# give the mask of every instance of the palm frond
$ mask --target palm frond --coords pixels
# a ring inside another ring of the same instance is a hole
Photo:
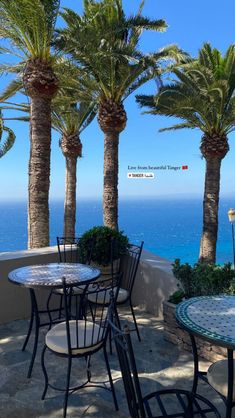
[[[4,0],[0,0],[0,38],[9,40],[11,44],[24,54],[25,58],[39,58],[47,61],[51,59],[50,49],[55,20],[57,15],[59,2],[56,0],[16,0],[12,1]]]
[[[140,16],[142,15],[139,15],[128,18],[126,21],[126,25],[128,29],[137,28],[143,30],[151,30],[160,32],[164,32],[167,28],[168,26],[166,22],[162,19],[156,20],[152,20],[146,17]]]
[[[194,129],[194,126],[190,123],[178,123],[180,124],[176,124],[169,127],[159,129],[159,132],[163,132],[168,131],[184,129],[185,128]]]
[[[66,27],[57,31],[55,46],[63,49],[65,53],[69,55],[81,70],[85,72],[90,78],[89,82],[81,79],[80,86],[84,83],[83,94],[86,89],[90,91],[90,95],[98,100],[105,97],[116,102],[121,102],[139,87],[151,79],[158,77],[164,69],[162,65],[163,61],[171,63],[176,62],[176,56],[182,59],[183,53],[174,45],[152,54],[143,54],[138,47],[141,34],[145,30],[164,31],[167,27],[166,22],[161,19],[155,20],[142,16],[144,2],[141,3],[136,15],[126,17],[120,0],[102,0],[98,2],[91,0],[85,0],[84,5],[84,13],[81,17],[72,10],[67,8],[63,9],[61,15],[66,23]]]
[[[141,107],[146,107],[151,114],[161,115],[180,118],[183,122],[167,129],[199,128],[202,131],[208,134],[214,133],[225,134],[232,131],[235,123],[234,113],[235,115],[235,50],[234,46],[229,47],[224,56],[216,49],[213,49],[210,44],[204,44],[200,51],[198,60],[190,60],[185,64],[177,66],[173,71],[176,78],[161,88],[156,96],[137,96],[136,98]]]
[[[22,79],[14,79],[9,83],[5,89],[0,95],[0,102],[4,102],[15,95],[18,92],[23,89],[23,83]]]
[[[13,131],[8,127],[5,126],[3,120],[2,116],[2,112],[0,110],[0,158],[1,158],[11,149],[14,144],[15,140],[15,135]],[[7,137],[4,141],[3,136],[4,132],[8,133],[7,134]]]

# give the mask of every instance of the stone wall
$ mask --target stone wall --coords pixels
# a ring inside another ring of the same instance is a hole
[[[168,302],[163,302],[164,331],[164,339],[168,341],[178,345],[184,349],[188,351],[192,351],[190,338],[188,333],[181,328],[177,322],[175,316],[175,309],[176,305]],[[196,338],[196,342],[199,356],[204,358],[210,361],[210,362],[214,362],[222,359],[227,358],[227,350],[221,347],[212,345],[206,341],[198,338]]]

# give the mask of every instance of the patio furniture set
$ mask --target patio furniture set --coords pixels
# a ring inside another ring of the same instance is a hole
[[[120,264],[119,270],[115,272],[112,265],[109,276],[102,276],[99,269],[91,266],[92,242],[90,246],[90,252],[85,264],[79,262],[79,239],[57,238],[59,262],[41,265],[29,266],[17,269],[9,273],[9,279],[12,283],[23,286],[29,290],[31,302],[31,315],[28,331],[22,350],[25,350],[34,327],[34,345],[28,372],[28,379],[31,376],[37,350],[39,331],[42,326],[48,327],[45,337],[45,344],[41,354],[41,364],[46,384],[42,390],[42,399],[45,399],[48,387],[65,392],[63,410],[63,418],[67,416],[68,399],[70,394],[87,386],[101,387],[111,392],[115,409],[119,409],[111,372],[107,347],[109,342],[110,354],[117,355],[122,376],[130,418],[195,417],[221,417],[214,404],[197,393],[198,377],[203,378],[222,396],[226,406],[226,418],[231,418],[232,408],[235,404],[233,385],[233,349],[235,349],[235,336],[233,332],[232,322],[235,318],[235,298],[194,298],[179,305],[177,309],[177,319],[182,327],[190,333],[194,357],[194,377],[192,390],[170,389],[156,391],[143,397],[135,359],[129,327],[121,325],[118,313],[119,304],[129,303],[133,319],[133,329],[137,334],[139,342],[141,339],[132,303],[132,292],[143,246],[130,245],[125,262]],[[228,348],[227,382],[226,378],[226,364],[211,365],[207,375],[199,371],[197,351],[194,334]],[[52,386],[48,377],[47,364],[49,360],[48,351],[59,358],[67,358],[67,371],[65,388]],[[109,382],[109,386],[104,382],[92,382],[92,356],[102,349]],[[85,382],[70,387],[70,379],[73,361],[78,358],[83,359],[87,377]],[[39,310],[35,289],[50,289],[46,310]],[[56,308],[49,308],[53,297],[57,302]],[[47,312],[49,320],[44,323],[41,318]],[[117,352],[112,353],[113,341]],[[217,321],[215,316],[219,313]]]

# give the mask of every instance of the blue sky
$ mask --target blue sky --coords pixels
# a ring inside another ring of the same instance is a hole
[[[157,198],[168,196],[180,197],[184,196],[202,196],[204,183],[205,162],[200,157],[199,147],[201,135],[199,131],[186,130],[174,132],[158,133],[159,128],[170,125],[173,121],[165,118],[142,115],[133,95],[125,102],[128,118],[127,129],[121,135],[119,157],[120,162],[119,181],[119,193],[121,197],[147,196]],[[214,46],[223,51],[235,40],[234,24],[235,4],[233,0],[226,0],[222,3],[217,0],[190,2],[186,0],[177,1],[167,0],[146,0],[144,14],[152,18],[164,18],[170,26],[165,33],[145,33],[140,44],[144,51],[153,51],[168,44],[176,43],[183,49],[195,56],[204,41],[209,41]],[[27,199],[27,193],[29,146],[29,131],[28,126],[17,122],[10,122],[9,126],[15,131],[17,137],[15,146],[0,162],[1,189],[0,200]],[[103,158],[103,135],[95,120],[82,134],[81,138],[83,142],[83,157],[78,163],[78,195],[84,198],[102,196]],[[51,166],[51,198],[64,198],[64,187],[65,161],[58,144],[59,136],[53,132]],[[234,172],[235,156],[235,134],[230,134],[230,151],[222,163],[221,194],[232,196],[235,192]],[[166,165],[177,166],[188,165],[189,169],[184,171],[164,170],[155,171],[155,176],[154,180],[127,178],[128,166],[157,166]],[[82,0],[62,0],[61,5],[73,8],[77,11],[82,11]],[[138,8],[139,0],[122,0],[127,13],[133,13]],[[141,88],[138,93],[150,93],[156,90],[153,82]],[[0,81],[1,90],[6,84],[7,78],[3,77]],[[8,62],[7,57],[0,58],[4,62]]]

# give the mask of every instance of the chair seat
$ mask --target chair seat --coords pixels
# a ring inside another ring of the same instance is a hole
[[[110,300],[110,295],[105,290],[103,291],[99,291],[99,293],[98,294],[94,293],[92,293],[88,295],[88,299],[90,302],[103,305],[104,304],[109,304]],[[117,299],[117,303],[123,303],[127,300],[129,296],[129,292],[125,289],[121,288],[120,287]],[[115,286],[113,289],[114,295],[117,290],[117,289]]]
[[[76,286],[75,285],[72,289],[72,294],[75,295],[79,295],[83,294],[84,291],[86,287],[86,285],[82,285],[78,287]],[[59,288],[60,289],[54,289],[53,292],[54,293],[58,294],[63,295],[63,289]]]
[[[207,374],[208,381],[213,388],[222,395],[226,397],[227,397],[228,389],[228,364],[227,360],[222,360],[212,364],[209,368]],[[233,398],[234,401],[235,399],[235,377],[234,377]],[[235,359],[234,361],[234,370],[235,368]]]
[[[79,354],[81,355],[95,350],[101,346],[103,342],[103,329],[98,325],[88,321],[80,320],[77,321],[73,320],[69,321],[70,329],[70,333],[72,352],[73,355]],[[47,332],[46,337],[46,343],[47,347],[55,352],[62,354],[68,354],[67,338],[66,329],[66,322],[62,322],[55,326]],[[78,344],[77,339],[76,335],[78,335]]]

